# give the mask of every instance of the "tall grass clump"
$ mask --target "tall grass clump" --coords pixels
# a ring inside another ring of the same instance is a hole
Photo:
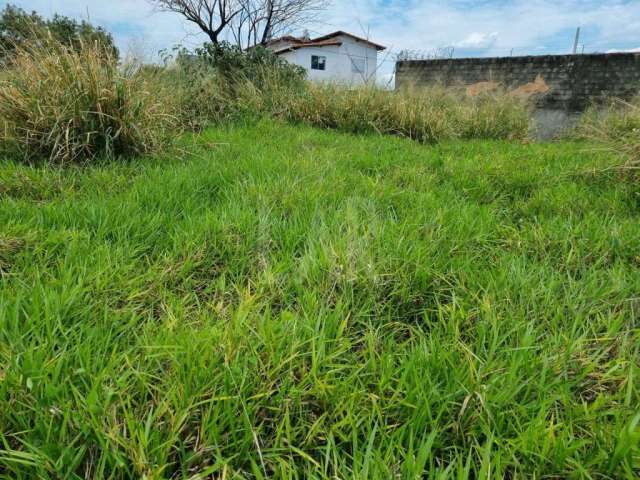
[[[131,66],[120,67],[116,59],[97,42],[84,42],[74,49],[48,36],[17,47],[0,79],[0,144],[3,150],[26,162],[43,159],[53,164],[64,164],[89,161],[100,156],[129,156],[153,152],[166,142],[175,130],[175,126],[170,97],[164,94],[161,85]]]
[[[271,101],[275,115],[296,122],[353,133],[375,133],[401,136],[427,143],[456,138],[511,139],[523,139],[529,134],[531,116],[526,102],[505,94],[489,94],[477,97],[470,97],[461,92],[437,86],[419,89],[394,92],[383,90],[374,86],[368,86],[352,89],[333,84],[314,85],[310,84],[303,90],[295,93],[279,90],[280,101]]]
[[[623,161],[622,168],[635,170],[640,169],[640,94],[628,102],[617,99],[612,100],[607,106],[593,106],[585,113],[580,122],[577,129],[579,137],[598,141],[617,153]]]
[[[171,93],[169,101],[173,104],[173,109],[176,121],[182,128],[191,131],[201,131],[207,126],[219,123],[228,116],[233,97],[229,95],[226,84],[220,77],[215,70],[205,65],[176,65],[161,67],[147,67],[143,68],[143,74],[160,88]]]

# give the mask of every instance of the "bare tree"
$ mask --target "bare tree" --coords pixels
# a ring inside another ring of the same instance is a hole
[[[242,10],[233,20],[233,34],[238,46],[247,47],[259,44],[263,45],[276,36],[281,35],[298,27],[308,24],[317,19],[322,12],[329,6],[331,0],[239,0],[242,5]]]
[[[276,36],[317,19],[319,15],[329,4],[331,0],[148,0],[162,11],[177,13],[196,25],[207,35],[212,43],[217,44],[223,38],[223,34],[229,30],[239,47],[248,47],[259,44],[263,45]]]
[[[245,0],[148,0],[153,4],[157,6],[161,11],[171,12],[180,14],[187,20],[197,25],[209,38],[211,42],[215,44],[219,43],[221,35],[226,29],[230,27],[235,18],[245,9],[243,4]]]

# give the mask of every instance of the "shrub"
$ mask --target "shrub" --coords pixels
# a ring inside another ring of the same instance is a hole
[[[252,114],[261,114],[268,111],[269,100],[277,95],[274,91],[295,91],[305,88],[304,69],[287,63],[265,48],[257,47],[244,51],[227,43],[218,45],[206,44],[192,53],[180,48],[175,55],[165,55],[165,67],[160,73],[161,81],[171,92],[178,105],[177,115],[182,125],[192,130],[200,130],[209,124],[214,124],[228,118]]]
[[[195,50],[194,55],[189,55],[183,50],[178,58],[181,63],[193,66],[195,64],[203,65],[212,68],[233,86],[244,81],[249,81],[258,88],[263,89],[271,86],[272,72],[278,73],[278,80],[281,84],[292,85],[298,85],[305,77],[306,73],[303,68],[289,63],[278,56],[270,50],[260,45],[255,46],[247,50],[243,50],[239,47],[222,41],[219,45],[208,43]]]
[[[43,158],[57,164],[87,161],[103,155],[137,155],[153,151],[166,142],[175,127],[169,95],[163,93],[162,86],[134,68],[119,68],[116,60],[99,42],[83,43],[77,48],[64,45],[50,36],[35,44],[19,46],[0,82],[0,121],[3,127],[0,133],[0,143],[3,149],[26,161]]]

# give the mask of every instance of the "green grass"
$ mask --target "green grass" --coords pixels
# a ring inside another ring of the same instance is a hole
[[[543,145],[490,141],[457,142],[428,147],[397,138],[355,136],[264,122],[252,126],[219,127],[183,144],[179,156],[63,169],[0,163],[0,476],[4,478],[382,478],[634,478],[640,471],[640,267],[640,185],[597,170],[618,161],[576,142]]]

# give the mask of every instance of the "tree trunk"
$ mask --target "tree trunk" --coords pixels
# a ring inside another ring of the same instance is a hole
[[[267,11],[266,22],[262,37],[260,43],[261,45],[265,45],[270,39],[271,32],[273,19],[274,9],[273,0],[267,0]]]

